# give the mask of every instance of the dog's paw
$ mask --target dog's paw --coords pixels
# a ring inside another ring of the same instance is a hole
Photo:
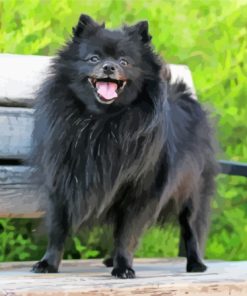
[[[106,257],[103,261],[103,264],[107,267],[113,267],[113,258],[109,257],[107,259]]]
[[[124,268],[113,268],[112,273],[111,273],[113,277],[124,279],[128,279],[135,278],[135,272],[132,268],[128,267]]]
[[[32,269],[31,270],[32,272],[37,273],[57,273],[58,271],[59,270],[55,267],[51,265],[45,260],[42,260],[33,265]]]
[[[205,265],[201,262],[191,262],[193,263],[188,263],[186,267],[187,272],[203,272],[207,270],[207,266]]]

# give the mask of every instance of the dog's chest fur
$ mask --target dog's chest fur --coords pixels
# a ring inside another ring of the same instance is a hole
[[[130,182],[141,187],[145,177],[145,186],[147,186],[147,182],[153,182],[155,166],[160,155],[161,150],[164,145],[163,140],[164,129],[161,121],[157,120],[153,115],[144,116],[132,110],[129,113],[121,114],[117,117],[97,119],[90,117],[83,117],[71,116],[63,121],[54,119],[54,125],[50,125],[56,134],[52,134],[49,153],[46,149],[45,160],[48,162],[46,166],[48,170],[45,174],[48,179],[55,181],[55,191],[58,190],[62,198],[69,201],[70,207],[73,203],[73,212],[76,209],[89,215],[94,211],[100,212],[105,210],[109,204],[113,202],[116,195],[120,188],[126,183]],[[53,168],[52,164],[54,161],[56,165]],[[150,171],[150,178],[146,178]],[[62,147],[58,151],[57,147]]]

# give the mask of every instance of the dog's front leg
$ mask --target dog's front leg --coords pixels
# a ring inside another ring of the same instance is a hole
[[[48,237],[48,244],[47,249],[42,259],[38,262],[32,267],[32,271],[36,273],[54,273],[58,272],[58,268],[63,256],[64,247],[65,241],[67,237],[69,229],[69,224],[67,211],[67,207],[64,205],[60,205],[59,202],[55,202],[55,200],[51,198],[50,200],[49,219],[49,223],[48,228],[49,226]]]
[[[156,220],[158,203],[158,199],[156,200],[154,199],[150,200],[146,199],[146,203],[134,205],[130,204],[127,208],[117,214],[114,232],[114,249],[113,266],[112,275],[119,278],[135,278],[135,272],[132,267],[133,259],[133,255],[136,248],[138,244],[139,238],[143,232],[152,222]],[[139,202],[144,201],[140,197]]]

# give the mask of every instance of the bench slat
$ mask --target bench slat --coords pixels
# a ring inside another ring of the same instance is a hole
[[[31,138],[32,131],[33,127],[33,110],[25,108],[16,108],[0,107],[0,159],[24,159],[28,154],[30,150]]]
[[[0,217],[13,217],[38,218],[44,215],[46,206],[46,196],[38,191],[28,183],[28,177],[30,173],[30,168],[26,166],[10,166],[12,165],[2,166],[0,164]],[[244,166],[240,163],[235,163],[235,167],[242,169],[244,168],[246,174],[247,165]],[[224,165],[220,171],[225,174],[231,174],[231,172],[225,171]],[[247,175],[240,172],[233,174],[235,175],[245,176]],[[218,162],[222,165],[222,161]]]
[[[40,217],[44,214],[45,210],[45,200],[44,195],[38,194],[37,189],[36,189],[28,183],[28,177],[30,173],[30,169],[26,166],[0,166],[0,217],[10,217],[23,218],[21,217],[30,218],[36,218]]]
[[[39,200],[35,200],[37,195],[34,190],[26,184],[24,185],[17,184],[15,185],[0,185],[0,218],[38,218],[43,216],[45,212],[44,207]]]
[[[0,105],[9,106],[32,106],[34,99],[34,94],[38,87],[40,83],[44,78],[51,61],[51,57],[41,56],[22,55],[8,54],[0,54]]]
[[[30,172],[31,172],[30,167],[22,165],[9,165],[3,166],[5,165],[0,165],[0,185],[16,185],[21,184],[22,186],[31,182],[27,181],[29,180]]]
[[[34,98],[34,94],[40,84],[47,74],[48,72],[48,68],[52,61],[52,57],[44,56],[19,55],[9,54],[0,54],[0,106],[15,106],[20,107],[27,106],[29,107],[33,105]],[[184,65],[170,65],[171,69],[171,76],[173,81],[179,78],[186,82],[194,92],[193,79],[192,81],[191,73],[188,67]]]

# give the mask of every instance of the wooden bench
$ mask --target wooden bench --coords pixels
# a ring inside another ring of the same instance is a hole
[[[37,218],[43,215],[45,210],[45,205],[35,198],[35,189],[29,184],[27,179],[28,173],[28,168],[22,164],[22,160],[27,157],[30,149],[31,136],[33,125],[33,111],[34,93],[44,76],[51,61],[51,58],[43,56],[30,56],[2,54],[0,56],[0,217],[22,217]],[[186,66],[171,65],[172,80],[179,78],[183,79],[191,88],[194,93],[194,88],[190,71]],[[221,161],[223,172],[238,175],[247,176],[247,166],[243,164]]]
[[[101,261],[96,260],[65,262],[62,268],[62,273],[57,275],[32,275],[28,271],[32,263],[6,263],[0,264],[0,296],[5,295],[128,295],[132,294],[153,295],[213,295],[247,295],[247,262],[232,263],[209,262],[209,271],[205,274],[196,275],[183,273],[185,264],[183,260],[171,260],[156,259],[152,260],[137,260],[136,264],[138,277],[136,280],[113,280],[110,276],[106,277],[109,273],[102,266]],[[33,127],[33,111],[34,93],[44,76],[51,61],[50,57],[36,56],[29,56],[0,54],[0,217],[13,217],[40,218],[45,212],[46,205],[37,199],[36,189],[28,181],[29,168],[22,164],[29,154],[31,143],[31,135]],[[196,97],[190,72],[187,66],[171,65],[172,80],[179,78],[184,80],[190,87]],[[244,164],[221,161],[222,172],[236,175],[247,176],[247,166]]]
[[[30,150],[31,136],[33,125],[33,111],[34,93],[37,88],[44,77],[52,58],[41,56],[29,56],[2,54],[0,57],[0,217],[22,217],[37,218],[44,215],[45,205],[35,198],[35,189],[28,182],[27,178],[29,168],[21,164],[22,160],[26,158]],[[194,91],[191,75],[189,69],[185,66],[172,65],[172,80],[180,77],[184,79],[192,89]]]

